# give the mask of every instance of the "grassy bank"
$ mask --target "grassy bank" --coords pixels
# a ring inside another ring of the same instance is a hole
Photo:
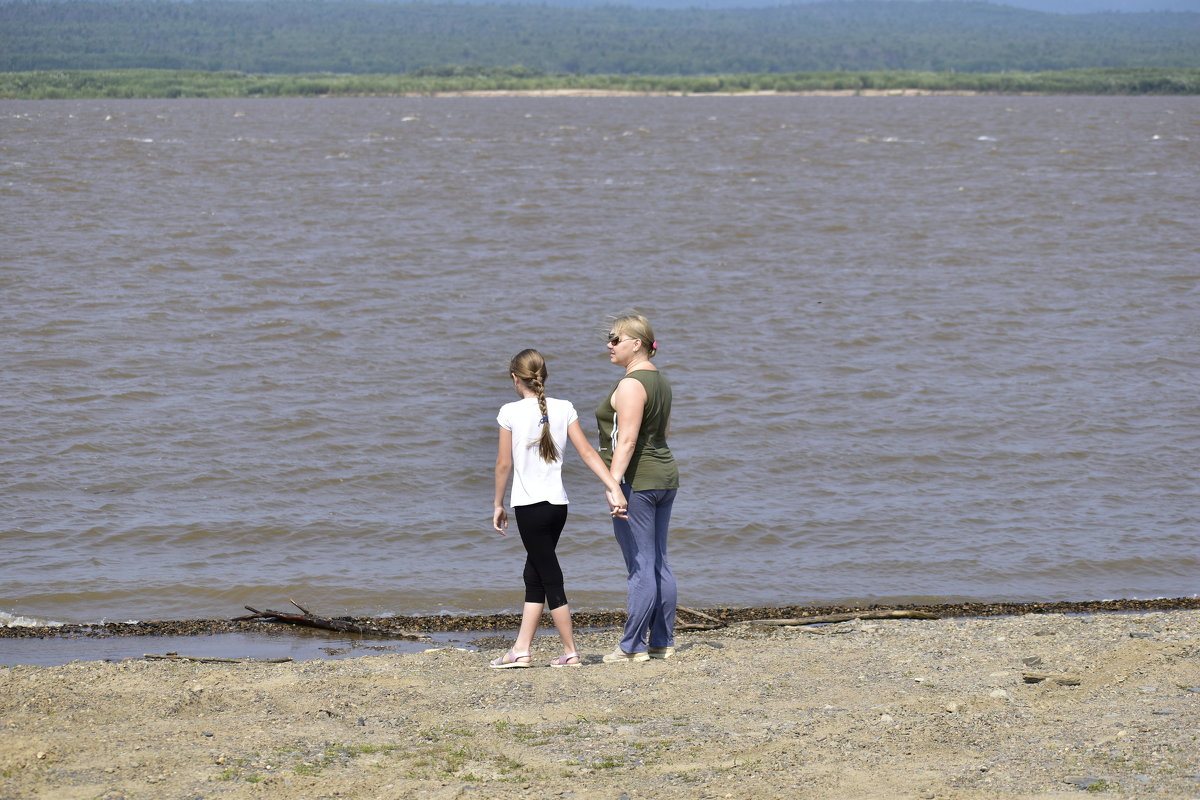
[[[672,76],[543,74],[521,68],[503,69],[450,67],[395,74],[265,74],[137,69],[40,71],[0,73],[0,99],[191,98],[430,95],[470,91],[509,91],[518,92],[564,90],[698,94],[759,92],[880,91],[950,91],[969,92],[1122,95],[1153,94],[1200,95],[1200,69],[1124,68],[1036,72],[974,73],[897,71]]]

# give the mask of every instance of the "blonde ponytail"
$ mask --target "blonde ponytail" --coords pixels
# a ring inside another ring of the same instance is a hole
[[[540,458],[549,464],[560,460],[560,453],[551,433],[544,384],[548,374],[543,356],[535,349],[526,349],[515,355],[510,363],[510,372],[527,385],[536,394],[541,417],[541,433],[538,440],[528,446],[538,445]]]
[[[529,381],[530,386],[537,394],[537,399],[541,415],[542,428],[539,441],[539,453],[544,462],[551,463],[559,460],[560,454],[551,434],[548,415],[548,409],[545,394],[544,385],[541,380],[535,378]]]

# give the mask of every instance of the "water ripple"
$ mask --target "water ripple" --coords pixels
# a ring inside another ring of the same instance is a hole
[[[0,184],[11,207],[0,262],[8,434],[0,454],[1,614],[67,621],[236,615],[244,604],[282,605],[290,596],[328,613],[425,613],[510,610],[520,606],[521,542],[489,532],[497,407],[511,397],[504,370],[512,352],[535,345],[551,358],[550,392],[574,401],[584,422],[618,377],[604,360],[605,315],[635,305],[651,315],[678,399],[671,435],[684,478],[673,524],[672,558],[687,605],[1058,599],[1195,593],[1200,303],[1193,231],[1181,209],[1198,207],[1200,179],[1186,120],[1196,118],[1197,98],[802,98],[422,99],[13,102],[0,124]],[[602,498],[587,470],[569,453],[570,516],[561,549],[573,606],[622,605],[623,577]]]

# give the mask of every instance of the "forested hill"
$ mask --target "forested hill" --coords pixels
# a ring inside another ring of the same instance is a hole
[[[691,75],[849,70],[922,70],[967,72],[1034,71],[1103,67],[1200,67],[1200,12],[1058,15],[984,3],[869,0],[741,9],[657,9],[614,6],[571,8],[541,5],[372,2],[360,0],[109,0],[105,1],[7,0],[0,3],[0,71],[147,68],[268,73],[397,73],[452,65],[515,66],[554,73]]]

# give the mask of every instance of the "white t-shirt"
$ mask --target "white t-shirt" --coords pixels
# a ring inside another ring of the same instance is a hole
[[[562,458],[567,442],[567,427],[578,418],[571,402],[548,397],[546,400],[551,434],[560,454],[559,460],[549,463],[542,460],[539,449],[541,430],[541,412],[536,398],[526,398],[503,405],[497,416],[498,425],[512,432],[512,451],[514,470],[511,492],[511,502],[513,506],[529,505],[543,501],[558,505],[568,504],[568,499],[561,478]]]

